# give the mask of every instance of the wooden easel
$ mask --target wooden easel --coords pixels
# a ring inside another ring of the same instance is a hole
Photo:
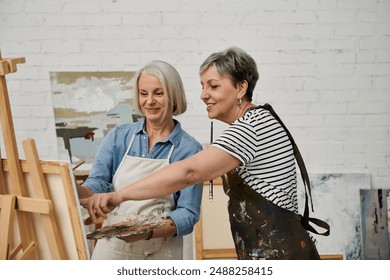
[[[22,142],[30,175],[32,181],[35,197],[30,197],[24,179],[18,152],[6,82],[5,75],[16,72],[16,65],[20,63],[25,63],[25,58],[21,57],[17,58],[2,59],[0,52],[0,114],[1,124],[7,158],[10,181],[10,187],[7,188],[3,173],[3,167],[0,153],[0,259],[37,259],[37,246],[33,231],[33,224],[31,220],[31,215],[36,212],[40,215],[46,238],[49,244],[51,257],[53,259],[67,259],[66,252],[61,241],[58,227],[53,209],[53,207],[40,163],[35,143],[33,139],[27,139]],[[20,243],[12,247],[12,238],[16,227],[14,224],[14,217],[17,217],[17,226],[19,233]]]

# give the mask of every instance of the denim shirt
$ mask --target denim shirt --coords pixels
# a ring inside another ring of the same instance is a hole
[[[128,155],[136,157],[141,157],[157,159],[166,159],[173,144],[175,146],[170,159],[170,163],[184,159],[202,150],[200,143],[182,129],[180,124],[176,119],[174,129],[168,138],[158,142],[154,145],[149,154],[148,149],[148,137],[145,128],[145,117],[138,122],[129,124],[123,124],[116,127],[106,135],[95,157],[95,161],[87,179],[83,184],[96,193],[113,192],[112,180],[115,173],[118,168],[127,149],[132,135],[135,134],[135,138]],[[176,225],[177,229],[177,236],[183,236],[192,232],[195,224],[199,219],[201,198],[203,189],[203,182],[187,187],[173,194],[176,208],[167,215],[172,218]]]

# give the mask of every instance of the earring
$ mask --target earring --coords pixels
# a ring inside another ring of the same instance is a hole
[[[240,108],[241,107],[242,101],[241,97],[240,99],[237,100],[237,104]]]

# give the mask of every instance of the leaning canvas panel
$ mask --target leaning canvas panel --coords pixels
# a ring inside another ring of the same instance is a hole
[[[310,216],[324,220],[330,225],[330,236],[323,236],[312,234],[317,241],[317,247],[320,254],[338,254],[343,255],[345,259],[349,260],[362,259],[362,253],[361,229],[360,200],[360,189],[370,189],[370,178],[369,174],[362,174],[358,173],[354,174],[329,173],[325,174],[309,174],[311,184],[314,207],[314,214],[312,211]],[[303,184],[300,182],[298,191],[299,211],[302,215],[304,207],[304,197]]]
[[[213,193],[214,192],[213,200],[210,200],[208,197],[209,186],[205,184],[203,191],[201,207],[201,221],[202,225],[203,247],[205,249],[220,249],[235,248],[233,240],[231,233],[228,213],[227,206],[228,202],[228,198],[224,193],[222,184],[218,184],[214,185]],[[217,214],[216,209],[222,209]]]
[[[49,192],[53,207],[58,227],[61,235],[61,239],[65,245],[67,259],[73,260],[84,259],[89,259],[89,253],[85,236],[85,231],[82,220],[81,211],[79,207],[75,183],[71,169],[70,164],[66,162],[48,161],[41,161],[41,165]],[[33,227],[34,239],[37,245],[38,259],[51,259],[50,252],[43,227],[41,218],[41,214],[31,213],[31,217],[33,222]],[[34,197],[34,192],[31,179],[28,172],[28,167],[26,162],[21,160],[22,171],[28,192],[28,197]],[[4,175],[6,183],[6,187],[8,192],[10,191],[10,181],[7,160],[3,160]],[[15,216],[13,231],[13,242],[12,246],[16,246],[20,239],[18,231],[17,220]]]
[[[237,259],[235,248],[230,228],[229,217],[227,208],[228,198],[224,192],[221,178],[219,178],[214,180],[213,197],[212,201],[209,198],[209,182],[204,182],[203,193],[201,205],[201,214],[198,223],[196,223],[194,232],[196,259]]]
[[[363,243],[362,259],[373,260],[390,260],[390,244],[389,239],[390,237],[388,225],[389,217],[389,208],[388,201],[390,198],[390,189],[373,189],[371,190],[360,190],[362,230],[362,245]]]

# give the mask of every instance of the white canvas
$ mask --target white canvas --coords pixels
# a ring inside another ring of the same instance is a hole
[[[360,203],[360,189],[370,189],[370,178],[369,174],[351,174],[330,173],[326,174],[309,174],[311,185],[314,208],[314,213],[310,212],[310,216],[324,220],[330,225],[330,236],[313,235],[317,242],[317,247],[320,254],[342,254],[346,259],[350,260],[361,259],[362,255],[361,226]],[[302,182],[300,182],[298,191],[299,211],[302,215],[304,207],[304,195]]]

